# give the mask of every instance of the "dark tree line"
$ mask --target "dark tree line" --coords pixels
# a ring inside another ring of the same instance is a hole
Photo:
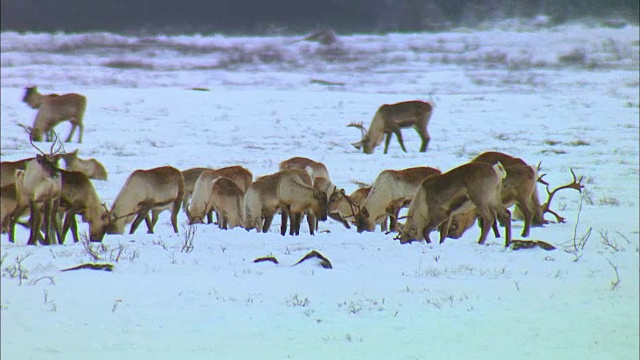
[[[508,18],[529,18],[539,15],[548,15],[554,24],[585,17],[605,19],[620,18],[637,25],[639,14],[638,0],[388,0],[168,0],[57,0],[53,1],[33,0],[1,0],[1,30],[30,31],[63,31],[70,32],[93,31],[132,32],[140,31],[163,32],[241,33],[288,32],[304,32],[322,28],[330,28],[339,32],[370,32],[438,30],[456,26],[474,26],[482,22]]]

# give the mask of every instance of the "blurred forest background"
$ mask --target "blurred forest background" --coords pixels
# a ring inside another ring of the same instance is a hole
[[[471,27],[506,19],[533,19],[542,16],[546,24],[552,25],[574,20],[606,21],[611,24],[639,24],[639,0],[306,0],[80,0],[1,0],[1,31],[23,31],[66,32],[107,31],[119,33],[204,33],[259,34],[297,33],[323,29],[329,29],[343,33],[363,33],[437,31],[462,26]]]

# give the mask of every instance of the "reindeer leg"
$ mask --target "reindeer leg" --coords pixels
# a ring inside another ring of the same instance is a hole
[[[177,235],[178,231],[177,218],[180,211],[181,201],[177,200],[179,201],[174,202],[174,204],[171,215],[171,223],[174,231]]]
[[[492,228],[494,235],[496,238],[500,238],[501,234],[500,234],[497,220],[494,220],[493,225],[492,223]],[[504,227],[504,224],[500,224],[503,225]]]
[[[478,243],[482,245],[485,243],[487,237],[492,225],[495,221],[495,217],[493,216],[493,212],[486,208],[481,208],[483,209],[478,208],[479,220],[480,220],[481,234]]]
[[[309,230],[311,235],[314,235],[314,231],[317,230],[317,222],[315,216],[313,215],[309,212],[306,213],[307,221],[307,222],[309,226]]]
[[[40,230],[41,222],[41,214],[40,209],[37,205],[35,201],[31,200],[30,203],[30,210],[31,214],[29,219],[30,233],[29,239],[27,245],[36,245],[38,240],[37,238]]]
[[[388,148],[391,138],[392,133],[387,133],[386,136],[385,141],[384,152],[382,153],[386,154],[388,150]]]
[[[268,232],[273,220],[274,214],[275,213],[271,213],[269,214],[265,214],[263,227],[262,228],[262,232],[264,233]]]
[[[505,247],[508,247],[510,245],[512,236],[511,225],[511,214],[509,210],[505,208],[500,208],[502,209],[498,209],[497,214],[498,218],[503,225],[505,229]]]
[[[129,234],[133,234],[137,229],[140,224],[143,220],[148,221],[149,212],[149,208],[144,208],[139,211],[137,216],[133,222],[131,226]]]
[[[415,128],[418,133],[422,141],[421,146],[419,150],[419,152],[426,152],[430,139],[430,137],[426,129],[421,129]]]
[[[53,201],[47,200],[44,205],[44,226],[45,242],[49,245],[54,245],[56,241],[54,236],[52,236],[52,222],[55,221],[55,215],[53,212]]]
[[[74,218],[75,217],[73,212],[70,208],[65,214],[64,219],[61,235],[61,239],[59,240],[61,244],[64,243],[67,234],[71,226],[72,218]],[[72,229],[72,234],[74,238],[74,242],[78,242],[77,241],[75,237],[78,235],[74,235]]]
[[[74,122],[72,122],[72,127],[68,136],[65,142],[70,142],[72,139],[74,133],[75,133],[77,126],[78,125]]]
[[[144,219],[146,225],[148,230],[147,231],[148,234],[153,234],[153,224],[152,219],[151,219],[149,214],[147,214]]]
[[[79,128],[79,132],[78,143],[82,143],[83,138],[84,126],[82,120],[80,119],[77,123]]]
[[[401,131],[400,129],[397,129],[393,132],[395,133],[401,147],[404,152],[408,152],[407,151],[404,145],[402,136]]]
[[[284,208],[282,209],[281,210],[281,228],[280,232],[282,236],[285,236],[287,228],[287,222],[290,216],[288,211]],[[293,229],[293,225],[291,225],[292,230]]]
[[[78,229],[77,221],[76,218],[75,213],[71,219],[71,230],[74,243],[75,243],[79,242]],[[90,241],[92,240],[90,239],[89,239]]]

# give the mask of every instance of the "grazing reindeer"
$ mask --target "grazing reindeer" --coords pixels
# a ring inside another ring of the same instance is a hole
[[[497,152],[484,152],[471,161],[492,164],[501,163],[504,167],[507,175],[502,184],[501,193],[501,200],[505,207],[508,208],[515,204],[524,216],[524,224],[521,236],[526,237],[529,235],[531,224],[536,211],[540,212],[541,208],[536,208],[533,203],[532,198],[536,192],[537,171],[537,167],[528,165],[521,159],[512,157],[506,154]],[[468,213],[455,215],[451,220],[451,224],[448,230],[448,237],[455,238],[459,238],[466,230],[472,226],[477,216],[475,210]],[[496,222],[492,226],[496,237],[500,236]]]
[[[244,193],[252,182],[253,176],[251,172],[243,167],[239,166],[232,166],[214,170],[208,169],[201,172],[193,187],[192,198],[187,208],[187,216],[190,223],[202,223],[205,215],[208,217],[208,223],[213,223],[212,215],[214,208],[211,200],[212,182],[221,177],[226,177],[232,180]]]
[[[245,200],[244,223],[247,230],[256,228],[258,232],[267,232],[270,228],[273,217],[279,208],[285,214],[284,221],[288,215],[291,220],[290,234],[299,234],[300,220],[303,212],[308,211],[310,231],[312,235],[315,227],[315,216],[322,221],[326,220],[326,210],[327,198],[326,193],[312,187],[310,175],[306,172],[298,169],[291,169],[260,177],[251,185],[245,194]],[[283,221],[281,228],[282,236],[286,231],[286,225]],[[309,217],[310,213],[314,215]]]
[[[243,219],[244,197],[245,193],[232,179],[225,177],[219,177],[212,182],[211,198],[211,202],[218,219],[218,227],[221,229],[235,228],[236,226],[243,227]]]
[[[434,106],[433,102],[413,101],[407,101],[394,104],[386,104],[381,106],[377,111],[367,131],[361,123],[352,123],[347,126],[356,127],[362,131],[362,141],[351,144],[358,149],[362,148],[365,154],[372,154],[374,150],[382,141],[385,134],[386,136],[384,150],[386,155],[392,134],[395,134],[403,151],[406,152],[401,133],[401,129],[412,127],[416,130],[422,141],[419,152],[426,152],[430,138],[427,129],[428,124],[432,114]]]
[[[65,215],[60,242],[64,242],[67,232],[71,229],[74,242],[79,242],[77,224],[75,215],[78,214],[82,215],[82,220],[89,223],[90,241],[102,241],[103,230],[109,219],[109,215],[107,209],[100,201],[95,189],[88,176],[82,172],[61,170],[62,186],[60,204],[60,209],[64,211]]]
[[[15,183],[19,206],[14,211],[11,217],[10,233],[9,238],[13,242],[15,225],[20,215],[24,212],[27,203],[31,214],[29,222],[30,230],[28,245],[36,245],[42,222],[42,217],[44,213],[44,243],[48,245],[54,244],[55,240],[51,232],[53,228],[60,239],[60,230],[55,217],[58,211],[61,189],[60,171],[58,167],[58,157],[53,148],[57,141],[56,137],[51,147],[49,154],[44,153],[31,142],[32,146],[41,153],[27,163],[24,170],[19,169],[15,171]]]
[[[128,178],[116,198],[109,213],[109,220],[103,231],[95,238],[100,241],[104,233],[111,234],[123,234],[126,224],[133,222],[130,229],[130,234],[133,234],[144,218],[147,225],[148,233],[153,233],[153,229],[158,219],[159,213],[165,210],[171,210],[171,222],[175,233],[178,233],[177,218],[184,195],[184,181],[180,171],[170,166],[166,166],[145,170],[135,170]],[[153,219],[149,220],[148,214],[151,210]]]
[[[412,199],[416,191],[424,179],[430,176],[440,174],[439,170],[429,167],[414,167],[401,170],[385,170],[380,173],[374,182],[368,196],[355,216],[355,221],[358,232],[369,231],[375,231],[376,225],[380,223],[382,231],[386,231],[386,217],[389,212],[393,214],[390,220],[390,230],[395,232],[398,213],[405,200]]]
[[[42,141],[42,136],[44,132],[47,141],[51,141],[50,134],[54,127],[67,119],[72,125],[71,130],[65,142],[70,142],[76,129],[79,128],[78,142],[81,143],[84,129],[83,118],[86,108],[87,101],[85,97],[79,94],[73,93],[61,95],[43,95],[38,92],[37,87],[26,87],[23,99],[24,102],[34,109],[39,109],[32,128],[22,125],[28,130],[33,141]]]
[[[466,163],[443,174],[429,177],[422,182],[411,201],[407,217],[407,221],[397,237],[403,244],[408,242],[425,240],[430,243],[429,233],[434,229],[440,227],[440,244],[446,239],[451,217],[459,213],[465,213],[475,208],[482,221],[482,230],[478,243],[483,244],[495,219],[496,215],[506,229],[505,246],[509,246],[511,239],[511,223],[510,212],[503,206],[500,196],[502,181],[506,176],[506,172],[501,164],[492,165],[484,163]]]
[[[26,165],[35,158],[32,157],[15,161],[4,161],[0,162],[0,186],[4,187],[4,186],[15,183],[15,174],[16,170],[20,169],[22,170],[26,169]]]
[[[2,233],[9,233],[12,216],[20,217],[25,215],[25,213],[19,214],[14,214],[15,209],[19,206],[18,201],[18,195],[16,189],[15,183],[5,185],[0,188],[0,229]],[[28,207],[28,205],[21,207],[26,210]]]
[[[195,167],[197,168],[192,168],[182,171],[185,186],[183,202],[182,206],[185,211],[187,210],[189,202],[193,193],[196,181],[202,172],[206,170],[213,170],[213,169],[201,167]]]
[[[328,216],[337,221],[343,224],[345,228],[350,229],[349,221],[345,219],[352,218],[351,222],[355,223],[355,217],[364,202],[370,193],[371,187],[368,186],[357,189],[349,195],[346,195],[344,189],[336,190],[330,195],[328,203]]]
[[[65,169],[68,171],[75,171],[82,172],[91,179],[103,180],[107,180],[108,175],[106,170],[102,164],[97,160],[93,158],[89,159],[82,159],[78,157],[78,148],[75,151],[61,155],[65,162]]]

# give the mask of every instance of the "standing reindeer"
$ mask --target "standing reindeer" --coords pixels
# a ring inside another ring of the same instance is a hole
[[[55,217],[58,211],[61,189],[61,181],[57,153],[53,149],[57,141],[56,137],[51,147],[49,154],[44,153],[31,142],[32,146],[41,153],[27,163],[24,170],[19,169],[15,171],[15,182],[18,204],[11,217],[11,223],[9,233],[10,241],[14,240],[15,225],[19,217],[24,211],[27,203],[30,211],[30,217],[29,221],[30,233],[28,245],[36,245],[42,222],[42,218],[44,214],[44,243],[50,245],[55,243],[55,239],[52,234],[52,230],[55,230],[59,240],[60,238],[60,230]]]
[[[417,132],[421,139],[422,143],[419,152],[426,152],[430,138],[427,129],[428,124],[432,114],[434,106],[433,102],[425,102],[416,100],[383,105],[376,112],[368,130],[364,127],[362,123],[352,123],[347,126],[359,128],[362,132],[362,137],[361,141],[351,144],[358,149],[362,148],[364,153],[371,154],[377,146],[381,144],[384,135],[386,135],[384,150],[385,155],[387,152],[392,134],[395,134],[403,151],[407,151],[404,145],[401,130],[403,128],[413,127]]]
[[[410,204],[406,223],[397,237],[401,243],[426,240],[430,244],[429,234],[433,229],[440,228],[440,244],[446,238],[452,216],[475,209],[482,220],[481,227],[482,231],[478,243],[483,244],[497,216],[505,228],[505,246],[509,246],[511,239],[511,219],[510,212],[503,206],[500,196],[502,181],[506,176],[506,172],[501,164],[492,165],[485,163],[467,163],[440,175],[430,176],[421,183]]]
[[[65,142],[70,142],[76,129],[79,128],[78,142],[81,143],[84,129],[83,118],[86,108],[87,101],[85,96],[79,94],[73,93],[61,95],[54,94],[50,95],[43,95],[38,92],[37,87],[26,87],[23,101],[33,108],[38,110],[33,127],[22,125],[29,132],[33,141],[41,141],[44,133],[47,141],[51,141],[51,133],[56,125],[64,121],[69,121],[72,125],[71,130]]]

